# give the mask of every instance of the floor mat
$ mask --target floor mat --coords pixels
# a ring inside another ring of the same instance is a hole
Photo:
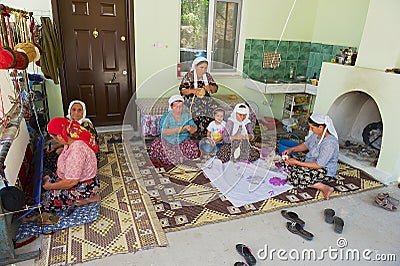
[[[98,171],[98,175],[101,186],[101,194],[100,216],[97,220],[91,223],[58,231],[48,236],[43,236],[41,253],[39,265],[70,265],[117,254],[125,253],[167,245],[166,236],[159,223],[152,204],[148,194],[143,192],[130,171],[124,156],[122,143],[105,144],[113,136],[110,134],[100,134],[100,157]]]
[[[168,232],[186,229],[206,224],[220,222],[229,220],[272,211],[297,205],[315,202],[323,199],[323,194],[313,188],[301,189],[291,189],[283,193],[268,199],[238,207],[233,206],[222,193],[213,186],[200,169],[204,164],[205,160],[192,166],[184,165],[163,165],[159,162],[152,162],[147,154],[146,148],[142,142],[125,142],[127,154],[131,162],[132,170],[143,188],[150,196],[163,229]],[[330,197],[344,196],[383,186],[383,184],[362,171],[340,161],[337,178],[329,184],[335,189]]]

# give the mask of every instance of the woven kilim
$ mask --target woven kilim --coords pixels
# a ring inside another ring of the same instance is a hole
[[[257,202],[240,207],[235,207],[215,188],[211,184],[200,169],[204,162],[199,160],[196,167],[185,165],[163,165],[158,162],[151,161],[147,154],[145,145],[139,142],[127,144],[130,151],[129,157],[135,175],[150,196],[163,229],[168,232],[186,229],[206,224],[220,222],[229,220],[272,211],[279,209],[323,200],[323,194],[313,188],[301,189],[292,189],[269,199]],[[344,196],[383,186],[383,184],[362,171],[340,162],[337,178],[329,184],[335,189],[330,197]]]
[[[42,253],[40,257],[39,265],[70,265],[121,253],[134,252],[138,250],[168,245],[165,234],[161,227],[148,194],[141,189],[130,170],[124,155],[122,143],[106,144],[112,135],[103,133],[100,137],[100,155],[98,171],[98,175],[101,186],[101,196],[100,217],[92,223],[57,231],[53,235],[43,236],[42,245]]]

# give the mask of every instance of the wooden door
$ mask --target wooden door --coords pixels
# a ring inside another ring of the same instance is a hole
[[[127,16],[132,14],[127,0],[112,0],[104,2],[96,0],[56,0],[57,18],[62,46],[64,61],[64,73],[63,92],[64,108],[67,112],[68,103],[72,100],[80,99],[87,104],[87,117],[91,119],[96,126],[122,124],[127,106],[134,92],[133,50],[133,41],[130,37],[134,25],[128,24]]]

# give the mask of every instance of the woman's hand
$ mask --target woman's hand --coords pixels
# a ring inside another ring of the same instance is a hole
[[[52,188],[52,183],[49,181],[48,176],[46,180],[46,176],[45,178],[44,176],[43,181],[42,187],[46,190],[51,190]]]
[[[287,149],[282,152],[282,155],[288,155],[292,152],[291,149],[291,148]]]
[[[285,161],[286,164],[291,165],[298,165],[299,161],[293,158],[287,158]]]

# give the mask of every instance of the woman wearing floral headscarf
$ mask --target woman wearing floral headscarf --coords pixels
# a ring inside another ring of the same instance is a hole
[[[314,113],[309,118],[308,123],[313,134],[303,143],[297,146],[288,149],[282,152],[282,155],[288,155],[293,152],[297,152],[308,151],[304,162],[293,158],[287,158],[285,162],[289,167],[289,175],[286,181],[296,187],[303,188],[310,187],[320,190],[323,194],[325,199],[329,199],[331,194],[335,189],[325,183],[334,177],[338,168],[338,158],[339,150],[338,137],[330,116]]]
[[[210,97],[212,93],[216,93],[218,90],[218,86],[212,77],[210,73],[207,72],[208,64],[208,60],[203,57],[198,57],[193,61],[191,69],[183,78],[179,88],[181,94],[184,98],[185,102],[184,103],[188,108],[191,115],[198,128],[197,132],[200,138],[207,136],[207,128],[209,124],[213,119],[213,110],[218,107],[217,103]]]
[[[260,156],[259,149],[251,145],[250,141],[254,138],[253,127],[249,117],[250,110],[248,106],[244,103],[238,103],[235,107],[228,120],[225,126],[225,130],[223,134],[223,144],[220,149],[217,153],[217,157],[224,163],[232,159],[233,161],[240,160],[248,161],[252,162],[257,160]]]
[[[66,209],[72,205],[81,205],[101,200],[98,194],[100,185],[97,178],[97,165],[96,154],[98,150],[98,146],[93,136],[76,121],[72,121],[65,118],[54,118],[48,123],[47,128],[48,132],[53,139],[64,146],[64,148],[59,157],[57,163],[57,171],[43,177],[43,182],[42,186],[45,191],[43,195],[44,209],[48,211],[57,211]]]

